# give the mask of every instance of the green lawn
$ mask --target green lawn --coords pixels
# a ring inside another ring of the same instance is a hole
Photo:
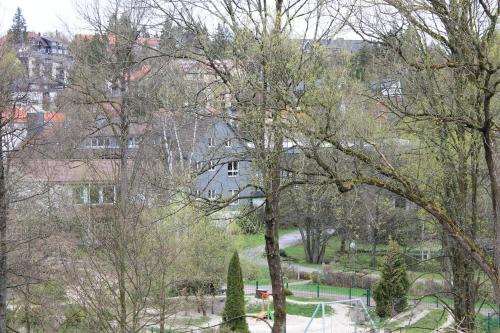
[[[287,296],[287,299],[303,302],[317,303],[320,302],[328,302],[335,301],[335,299],[333,298],[327,298],[319,297],[321,298],[313,297],[308,297],[298,296],[292,295],[294,296]]]
[[[234,235],[234,245],[238,250],[252,248],[264,245],[265,242],[263,233],[259,233],[251,235],[245,234],[240,234]],[[282,235],[293,232],[299,230],[296,228],[288,228],[280,230],[280,235]]]
[[[357,242],[356,245],[357,251],[353,253],[347,253],[341,254],[339,253],[341,241],[336,237],[332,237],[327,246],[325,254],[325,263],[333,263],[332,268],[336,271],[353,271],[353,270],[365,272],[379,272],[378,268],[382,265],[383,257],[379,251],[385,251],[387,246],[384,244],[377,245],[377,252],[380,254],[376,256],[377,268],[370,268],[371,257],[371,253],[361,252],[361,250],[366,251],[371,250],[371,244],[362,242]],[[300,244],[295,246],[286,248],[285,251],[289,258],[295,262],[307,267],[321,268],[321,264],[311,264],[306,262],[303,246]],[[421,275],[427,278],[442,279],[439,269],[433,267],[431,271],[422,272],[418,270],[418,267],[414,267],[416,271],[409,266],[409,271],[414,271],[415,276],[417,277]]]
[[[325,293],[330,294],[343,295],[348,296],[350,291],[353,298],[366,297],[366,290],[358,288],[351,288],[335,287],[323,284],[319,284],[319,288],[320,294]],[[314,283],[307,283],[309,284],[297,285],[290,285],[289,288],[292,292],[301,291],[310,293],[312,297],[317,294],[318,288],[318,284]]]
[[[404,331],[407,333],[427,333],[433,330],[438,328],[445,323],[447,318],[447,314],[446,310],[442,309],[429,310],[431,311],[427,315],[410,326]]]
[[[287,314],[307,317],[311,318],[318,304],[298,304],[287,302],[286,305],[286,310]],[[251,306],[247,305],[246,310],[247,313],[257,313],[261,311],[261,305],[253,304]],[[317,311],[316,318],[321,317],[321,311]],[[272,303],[271,301],[270,307],[271,311],[273,308]]]
[[[477,331],[483,333],[500,333],[500,317],[496,316],[497,317],[492,317],[488,319],[488,317],[483,315],[479,314],[476,319],[477,325]]]

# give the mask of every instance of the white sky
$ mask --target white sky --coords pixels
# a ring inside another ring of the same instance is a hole
[[[42,33],[57,30],[65,33],[78,31],[82,30],[83,25],[79,21],[76,6],[76,0],[0,0],[0,34],[4,34],[8,30],[12,23],[12,19],[15,13],[17,7],[20,7],[27,24],[28,31],[33,31]]]
[[[20,7],[27,24],[28,31],[43,32],[54,32],[57,30],[65,34],[70,35],[81,32],[85,30],[86,24],[80,18],[77,11],[77,4],[89,0],[0,0],[0,35],[5,34],[12,24],[12,19],[15,13],[17,7]],[[360,38],[351,33],[347,32],[339,36],[350,39],[356,39]]]

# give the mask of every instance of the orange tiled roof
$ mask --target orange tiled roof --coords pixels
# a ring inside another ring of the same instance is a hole
[[[65,117],[65,115],[64,113],[54,112],[47,112],[45,113],[44,114],[44,122],[60,123],[64,121]]]

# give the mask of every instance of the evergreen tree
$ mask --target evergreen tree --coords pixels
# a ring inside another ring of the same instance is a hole
[[[382,318],[395,315],[395,314],[403,311],[407,305],[407,294],[409,287],[409,283],[406,271],[407,268],[403,257],[399,249],[397,242],[390,240],[386,255],[384,259],[381,278],[375,287],[373,295],[376,302],[376,313]]]
[[[242,273],[238,253],[235,251],[229,264],[227,280],[227,286],[226,301],[222,317],[223,321],[226,322],[223,327],[233,332],[242,332],[246,333],[249,332],[248,326],[245,317],[239,317],[245,315],[245,310],[244,289]]]
[[[8,32],[9,35],[12,42],[21,44],[22,42],[23,44],[26,39],[27,35],[27,29],[26,22],[19,7],[17,7],[16,12],[13,18],[13,23],[11,27]]]

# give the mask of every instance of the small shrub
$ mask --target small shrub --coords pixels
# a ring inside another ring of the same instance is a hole
[[[288,254],[287,253],[284,249],[280,249],[279,254],[280,252],[280,257],[284,258],[288,258]]]
[[[320,283],[320,274],[317,272],[313,272],[311,273],[310,274],[310,278],[312,281],[312,282],[316,283]]]
[[[284,288],[284,295],[287,296],[293,296],[293,292],[289,289],[288,288]]]

